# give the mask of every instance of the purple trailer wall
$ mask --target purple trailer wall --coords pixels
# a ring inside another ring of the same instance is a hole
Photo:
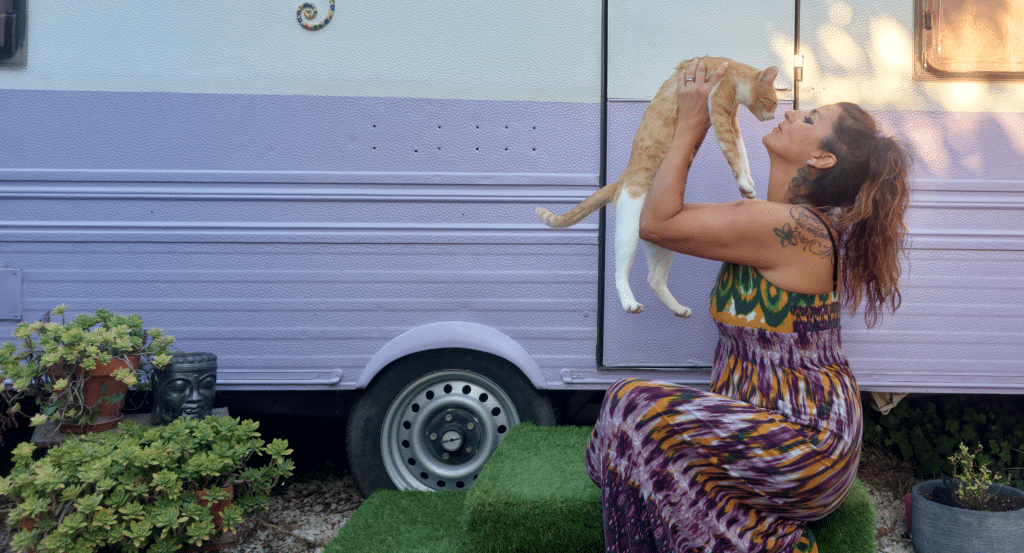
[[[352,389],[373,356],[395,337],[421,325],[451,320],[484,325],[515,339],[544,372],[543,382],[558,384],[560,368],[594,370],[597,293],[597,228],[591,224],[560,232],[537,223],[532,207],[580,198],[598,184],[599,107],[585,104],[203,94],[63,92],[0,90],[0,116],[5,148],[0,176],[0,265],[22,270],[21,318],[32,321],[60,302],[75,313],[100,307],[140,313],[147,323],[177,336],[179,346],[218,354],[220,389]],[[0,321],[0,332],[9,336],[16,321]]]
[[[22,318],[33,319],[60,302],[82,311],[101,306],[135,313],[176,335],[184,348],[218,352],[223,389],[314,389],[355,387],[373,356],[398,335],[421,325],[456,320],[495,329],[527,352],[547,388],[599,388],[626,374],[705,384],[716,334],[704,307],[717,264],[677,255],[669,286],[696,313],[688,320],[675,319],[646,289],[646,265],[639,255],[631,276],[645,310],[640,316],[623,313],[612,285],[611,240],[607,241],[603,327],[598,327],[598,215],[571,229],[549,230],[533,218],[534,205],[566,210],[598,186],[600,112],[589,104],[192,94],[2,91],[0,118],[5,154],[0,176],[2,266],[22,270]],[[897,314],[868,332],[859,317],[846,317],[844,340],[862,389],[876,391],[953,392],[1018,392],[1024,385],[1024,287],[1019,277],[1024,261],[1020,141],[1024,120],[1020,114],[946,114],[934,112],[878,112],[881,125],[907,143],[916,159],[909,224],[913,246],[901,285],[905,302]],[[726,201],[737,197],[726,164],[715,144],[709,142],[698,155],[688,192],[695,201]],[[630,141],[647,102],[611,101],[608,110],[608,177],[615,180],[628,159]],[[772,125],[741,116],[755,181],[764,182],[768,161],[758,140]],[[16,322],[8,320],[0,328],[7,335]]]

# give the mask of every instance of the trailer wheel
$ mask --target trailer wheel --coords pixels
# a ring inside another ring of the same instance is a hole
[[[375,381],[355,403],[349,417],[346,444],[350,469],[361,492],[366,496],[381,488],[424,490],[459,490],[468,488],[507,431],[520,422],[528,420],[540,425],[553,425],[554,417],[550,403],[515,366],[499,358],[469,350],[445,350],[399,360]]]

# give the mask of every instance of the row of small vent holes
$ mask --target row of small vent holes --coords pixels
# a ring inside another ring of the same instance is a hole
[[[412,150],[415,153],[420,153],[421,149],[417,148]],[[508,125],[504,125],[504,130],[508,130],[510,128]],[[372,146],[372,150],[378,150],[378,146]],[[504,147],[504,151],[509,151],[511,147]],[[437,127],[438,131],[442,129],[442,125],[438,125]],[[479,131],[480,126],[476,124],[475,129]],[[538,128],[535,126],[531,126],[531,130],[535,130]],[[481,147],[475,147],[475,151],[480,151]],[[535,151],[538,149],[535,147],[531,147],[531,151]],[[438,151],[442,150],[442,146],[438,146],[437,149]],[[377,124],[373,124],[371,128],[377,128]]]

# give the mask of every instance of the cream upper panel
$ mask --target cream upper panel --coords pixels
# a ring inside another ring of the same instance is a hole
[[[776,87],[790,89],[779,93],[780,100],[792,100],[792,87],[795,17],[795,1],[745,0],[713,3],[706,0],[609,0],[609,33],[608,98],[650,99],[681,60],[703,55],[723,56],[759,68],[775,65],[781,70],[775,82]]]
[[[412,0],[338,0],[332,22],[318,32],[301,28],[295,15],[300,1],[221,2],[178,1],[155,4],[124,0],[69,2],[65,0],[33,0],[29,2],[28,63],[24,68],[0,68],[0,88],[116,91],[257,94],[295,94],[573,102],[600,102],[601,5],[591,0],[447,0],[441,3]],[[315,0],[321,20],[328,14],[330,0]]]
[[[801,52],[804,56],[804,78],[800,88],[801,108],[842,101],[853,101],[868,109],[905,111],[910,110],[964,112],[1024,112],[1024,83],[957,80],[914,80],[914,4],[913,0],[823,0],[801,2]],[[1014,25],[1024,25],[1024,2],[1009,2],[1018,13],[1007,14]]]

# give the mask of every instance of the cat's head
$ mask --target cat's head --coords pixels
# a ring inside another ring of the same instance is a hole
[[[748,104],[748,108],[759,121],[768,121],[774,118],[777,105],[777,92],[774,86],[774,81],[778,74],[778,67],[771,66],[758,73],[756,78],[751,86],[751,95],[752,101]]]

